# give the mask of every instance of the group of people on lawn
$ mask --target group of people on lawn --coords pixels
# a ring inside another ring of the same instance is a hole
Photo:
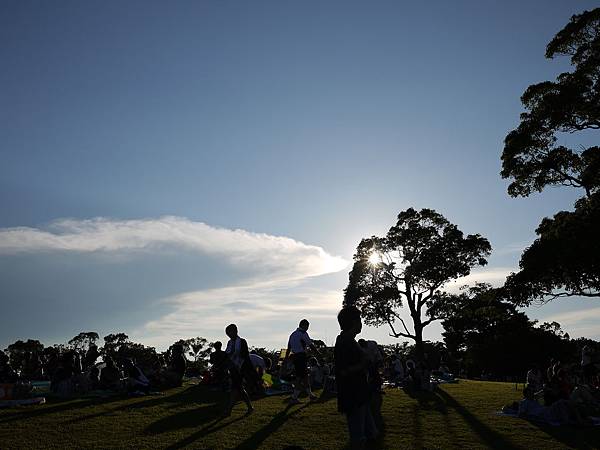
[[[591,349],[587,345],[582,348],[581,364],[579,368],[563,364],[559,361],[551,360],[546,370],[542,371],[535,363],[527,373],[527,382],[523,392],[524,398],[517,404],[510,406],[522,417],[533,420],[553,424],[574,424],[583,425],[590,422],[592,417],[600,417],[600,377],[593,361]]]
[[[165,361],[162,355],[154,354],[142,364],[138,364],[133,358],[115,358],[109,355],[102,355],[102,363],[97,363],[100,353],[95,344],[91,344],[86,352],[71,350],[60,352],[53,347],[46,348],[44,358],[34,365],[39,365],[38,376],[28,373],[17,373],[10,365],[8,356],[0,350],[0,383],[9,383],[14,386],[14,394],[16,398],[25,397],[32,388],[31,379],[45,378],[50,381],[50,392],[62,397],[87,394],[100,391],[123,392],[134,394],[143,394],[153,390],[161,390],[181,385],[186,369],[186,361],[183,347],[176,343],[171,349]]]

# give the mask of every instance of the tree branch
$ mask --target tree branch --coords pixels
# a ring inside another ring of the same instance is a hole
[[[410,332],[405,322],[397,313],[393,312],[392,311],[393,316],[401,322],[407,334],[410,334]]]
[[[412,335],[404,333],[398,332],[396,332],[394,327],[392,323],[388,318],[387,321],[387,322],[390,327],[392,331],[393,332],[389,335],[392,337],[398,338],[399,337],[404,337],[412,339],[416,341],[416,337]]]

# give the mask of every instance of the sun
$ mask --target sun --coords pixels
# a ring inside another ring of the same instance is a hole
[[[379,253],[375,252],[374,252],[369,256],[368,260],[371,265],[377,265],[381,263],[382,261],[381,255]]]

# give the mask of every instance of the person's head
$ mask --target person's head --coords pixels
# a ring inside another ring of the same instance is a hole
[[[350,333],[357,334],[361,332],[362,328],[362,324],[360,315],[360,311],[354,306],[346,306],[341,309],[337,316],[338,322],[342,331]]]
[[[303,331],[307,331],[309,328],[309,323],[307,319],[302,319],[299,323],[299,328],[303,330]]]
[[[358,340],[358,344],[363,348],[367,348],[367,343],[365,339],[362,338]]]
[[[222,348],[222,342],[218,341],[217,341],[213,343],[213,347],[216,351],[220,351]]]
[[[230,324],[225,328],[225,332],[227,336],[231,339],[235,339],[238,335],[238,330],[236,325],[234,324]]]

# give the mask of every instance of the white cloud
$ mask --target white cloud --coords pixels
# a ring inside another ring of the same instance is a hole
[[[23,227],[0,229],[0,255],[59,251],[85,253],[122,254],[140,252],[157,252],[167,249],[182,249],[216,257],[236,266],[247,266],[260,271],[269,271],[271,280],[293,280],[340,271],[349,264],[343,259],[329,254],[320,247],[306,244],[290,238],[246,231],[239,229],[232,230],[214,227],[201,222],[196,222],[180,217],[166,216],[157,219],[121,220],[98,218],[87,220],[62,219],[54,222],[45,230],[37,228]]]
[[[74,255],[82,270],[101,275],[88,278],[83,288],[86,294],[80,296],[79,285],[71,283],[70,273],[59,272],[64,264],[52,265],[67,282],[57,286],[52,298],[63,298],[72,291],[76,294],[79,310],[85,310],[79,298],[91,302],[96,291],[138,306],[145,317],[130,328],[121,325],[131,337],[147,344],[163,348],[178,339],[202,335],[210,339],[223,339],[223,328],[229,322],[238,322],[241,331],[257,345],[281,346],[286,344],[286,335],[304,315],[330,325],[341,303],[341,292],[307,287],[308,278],[341,271],[349,264],[345,259],[327,253],[323,248],[284,237],[246,231],[220,228],[178,217],[169,216],[154,219],[120,220],[101,218],[86,220],[62,219],[42,228],[25,227],[0,229],[0,256],[6,259],[19,254],[34,262],[48,253],[53,261],[71,261]],[[35,280],[30,294],[27,298],[34,306],[49,296],[37,291]],[[146,303],[148,296],[159,291],[166,295],[156,306],[151,316],[147,310],[157,302]],[[204,269],[214,268],[214,262],[219,262],[219,271],[214,278],[200,278]],[[106,271],[113,264],[118,264],[119,279],[103,278],[107,273],[114,277],[114,272]],[[84,316],[82,326],[93,327],[93,318]],[[102,285],[105,279],[114,281],[107,292]],[[147,280],[142,272],[149,269],[154,278]],[[86,264],[101,255],[101,264]],[[169,271],[160,265],[162,261],[169,261]],[[190,264],[198,265],[197,270],[187,270]],[[26,277],[33,280],[40,274],[32,273]]]
[[[241,334],[248,339],[250,344],[274,348],[285,347],[289,333],[293,330],[301,318],[307,317],[313,323],[324,323],[331,324],[342,304],[342,291],[318,289],[286,283],[271,285],[263,283],[223,288],[184,293],[164,300],[173,308],[172,312],[156,320],[151,321],[131,334],[139,337],[142,342],[159,347],[183,337],[201,335],[213,340],[224,338],[224,329],[226,325],[233,322],[237,324]],[[324,339],[331,340],[338,331],[316,326],[318,333]]]

